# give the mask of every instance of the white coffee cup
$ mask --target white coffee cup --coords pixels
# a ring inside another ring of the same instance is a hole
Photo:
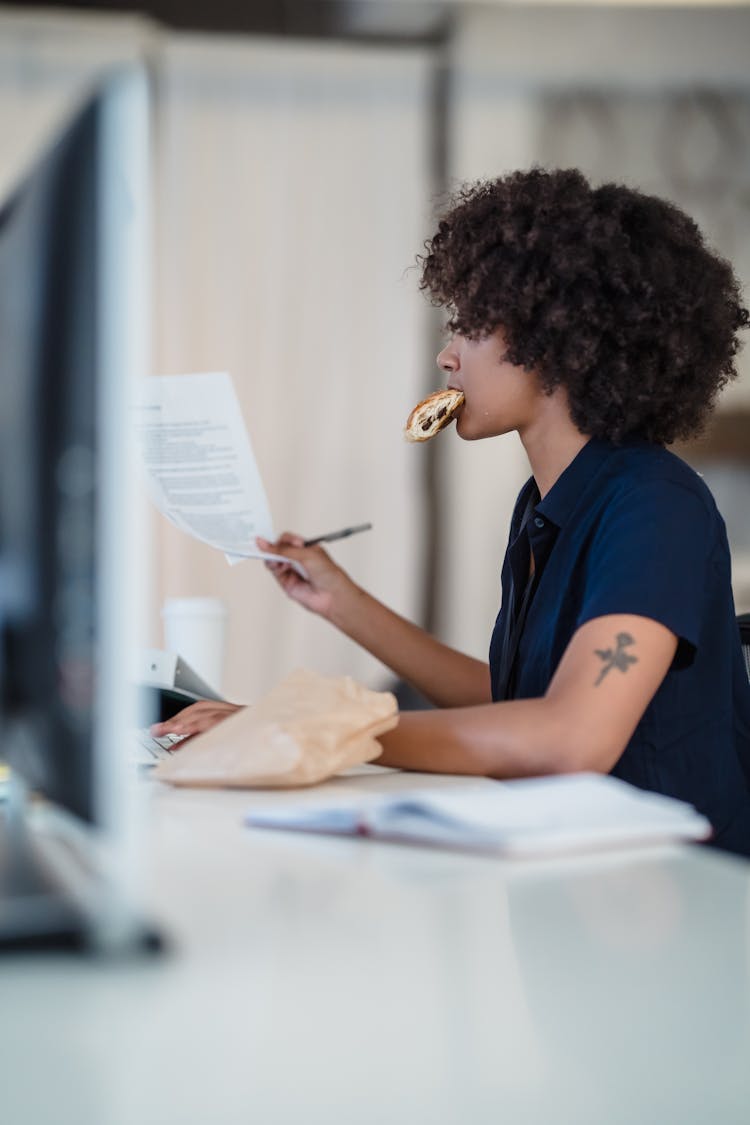
[[[171,597],[166,599],[161,614],[164,625],[165,649],[181,656],[211,687],[220,692],[222,683],[225,654],[227,615],[226,605],[220,599],[211,597]]]

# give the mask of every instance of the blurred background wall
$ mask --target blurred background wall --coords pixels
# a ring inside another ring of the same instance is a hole
[[[689,210],[746,281],[750,278],[750,72],[750,11],[747,7],[661,8],[374,0],[357,3],[152,2],[136,4],[92,3],[46,8],[0,8],[0,193],[4,193],[71,103],[98,73],[135,54],[148,57],[155,97],[154,373],[230,370],[266,485],[276,526],[311,534],[370,519],[375,530],[334,546],[335,557],[375,594],[472,654],[484,657],[499,599],[499,571],[512,504],[529,467],[514,435],[488,443],[462,443],[451,430],[426,448],[405,445],[400,432],[412,403],[441,382],[433,361],[440,342],[439,320],[419,294],[414,260],[447,193],[460,182],[538,163],[581,166],[596,182],[613,178],[668,196]],[[257,562],[230,569],[219,555],[153,517],[158,556],[150,641],[160,643],[158,608],[165,595],[218,595],[229,603],[231,618],[225,691],[248,701],[297,665],[353,674],[377,686],[388,682],[385,670],[320,621],[286,601]],[[708,434],[678,451],[705,474],[728,521],[738,609],[750,609],[750,353],[745,351],[740,381],[725,393]]]

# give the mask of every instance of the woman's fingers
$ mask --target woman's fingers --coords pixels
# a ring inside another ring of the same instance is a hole
[[[200,733],[212,727],[240,709],[240,705],[223,702],[209,701],[200,701],[184,709],[170,719],[152,725],[149,732],[156,737],[172,734],[188,737]]]
[[[305,547],[303,538],[296,533],[284,532],[274,544],[259,537],[258,542],[259,548],[287,557],[290,561],[267,560],[266,565],[285,595],[302,605],[312,612],[323,615],[329,613],[336,590],[349,581],[348,576],[333,561],[320,545]],[[302,577],[292,562],[302,564],[306,577]]]
[[[259,536],[256,541],[261,550],[270,552],[283,553],[283,547],[304,548],[304,538],[295,533],[289,532],[283,532],[273,544],[271,542]]]

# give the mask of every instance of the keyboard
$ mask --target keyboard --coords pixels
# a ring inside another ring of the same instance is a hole
[[[155,737],[149,732],[148,728],[143,728],[135,731],[136,761],[146,764],[153,764],[157,761],[168,758],[185,736],[173,734]]]

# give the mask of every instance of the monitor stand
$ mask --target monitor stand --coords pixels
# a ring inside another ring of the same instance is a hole
[[[0,952],[44,950],[62,950],[88,952],[112,952],[102,946],[99,915],[86,905],[61,876],[62,866],[53,853],[67,848],[65,842],[42,837],[34,830],[29,797],[23,785],[15,778],[10,778],[6,802],[0,803]],[[163,949],[162,936],[139,920],[132,920],[126,940],[117,943],[116,953],[153,952]],[[96,896],[88,895],[93,903]]]
[[[86,943],[86,919],[51,869],[29,826],[26,794],[18,783],[11,779],[7,801],[0,808],[0,949],[49,948],[83,948]]]

